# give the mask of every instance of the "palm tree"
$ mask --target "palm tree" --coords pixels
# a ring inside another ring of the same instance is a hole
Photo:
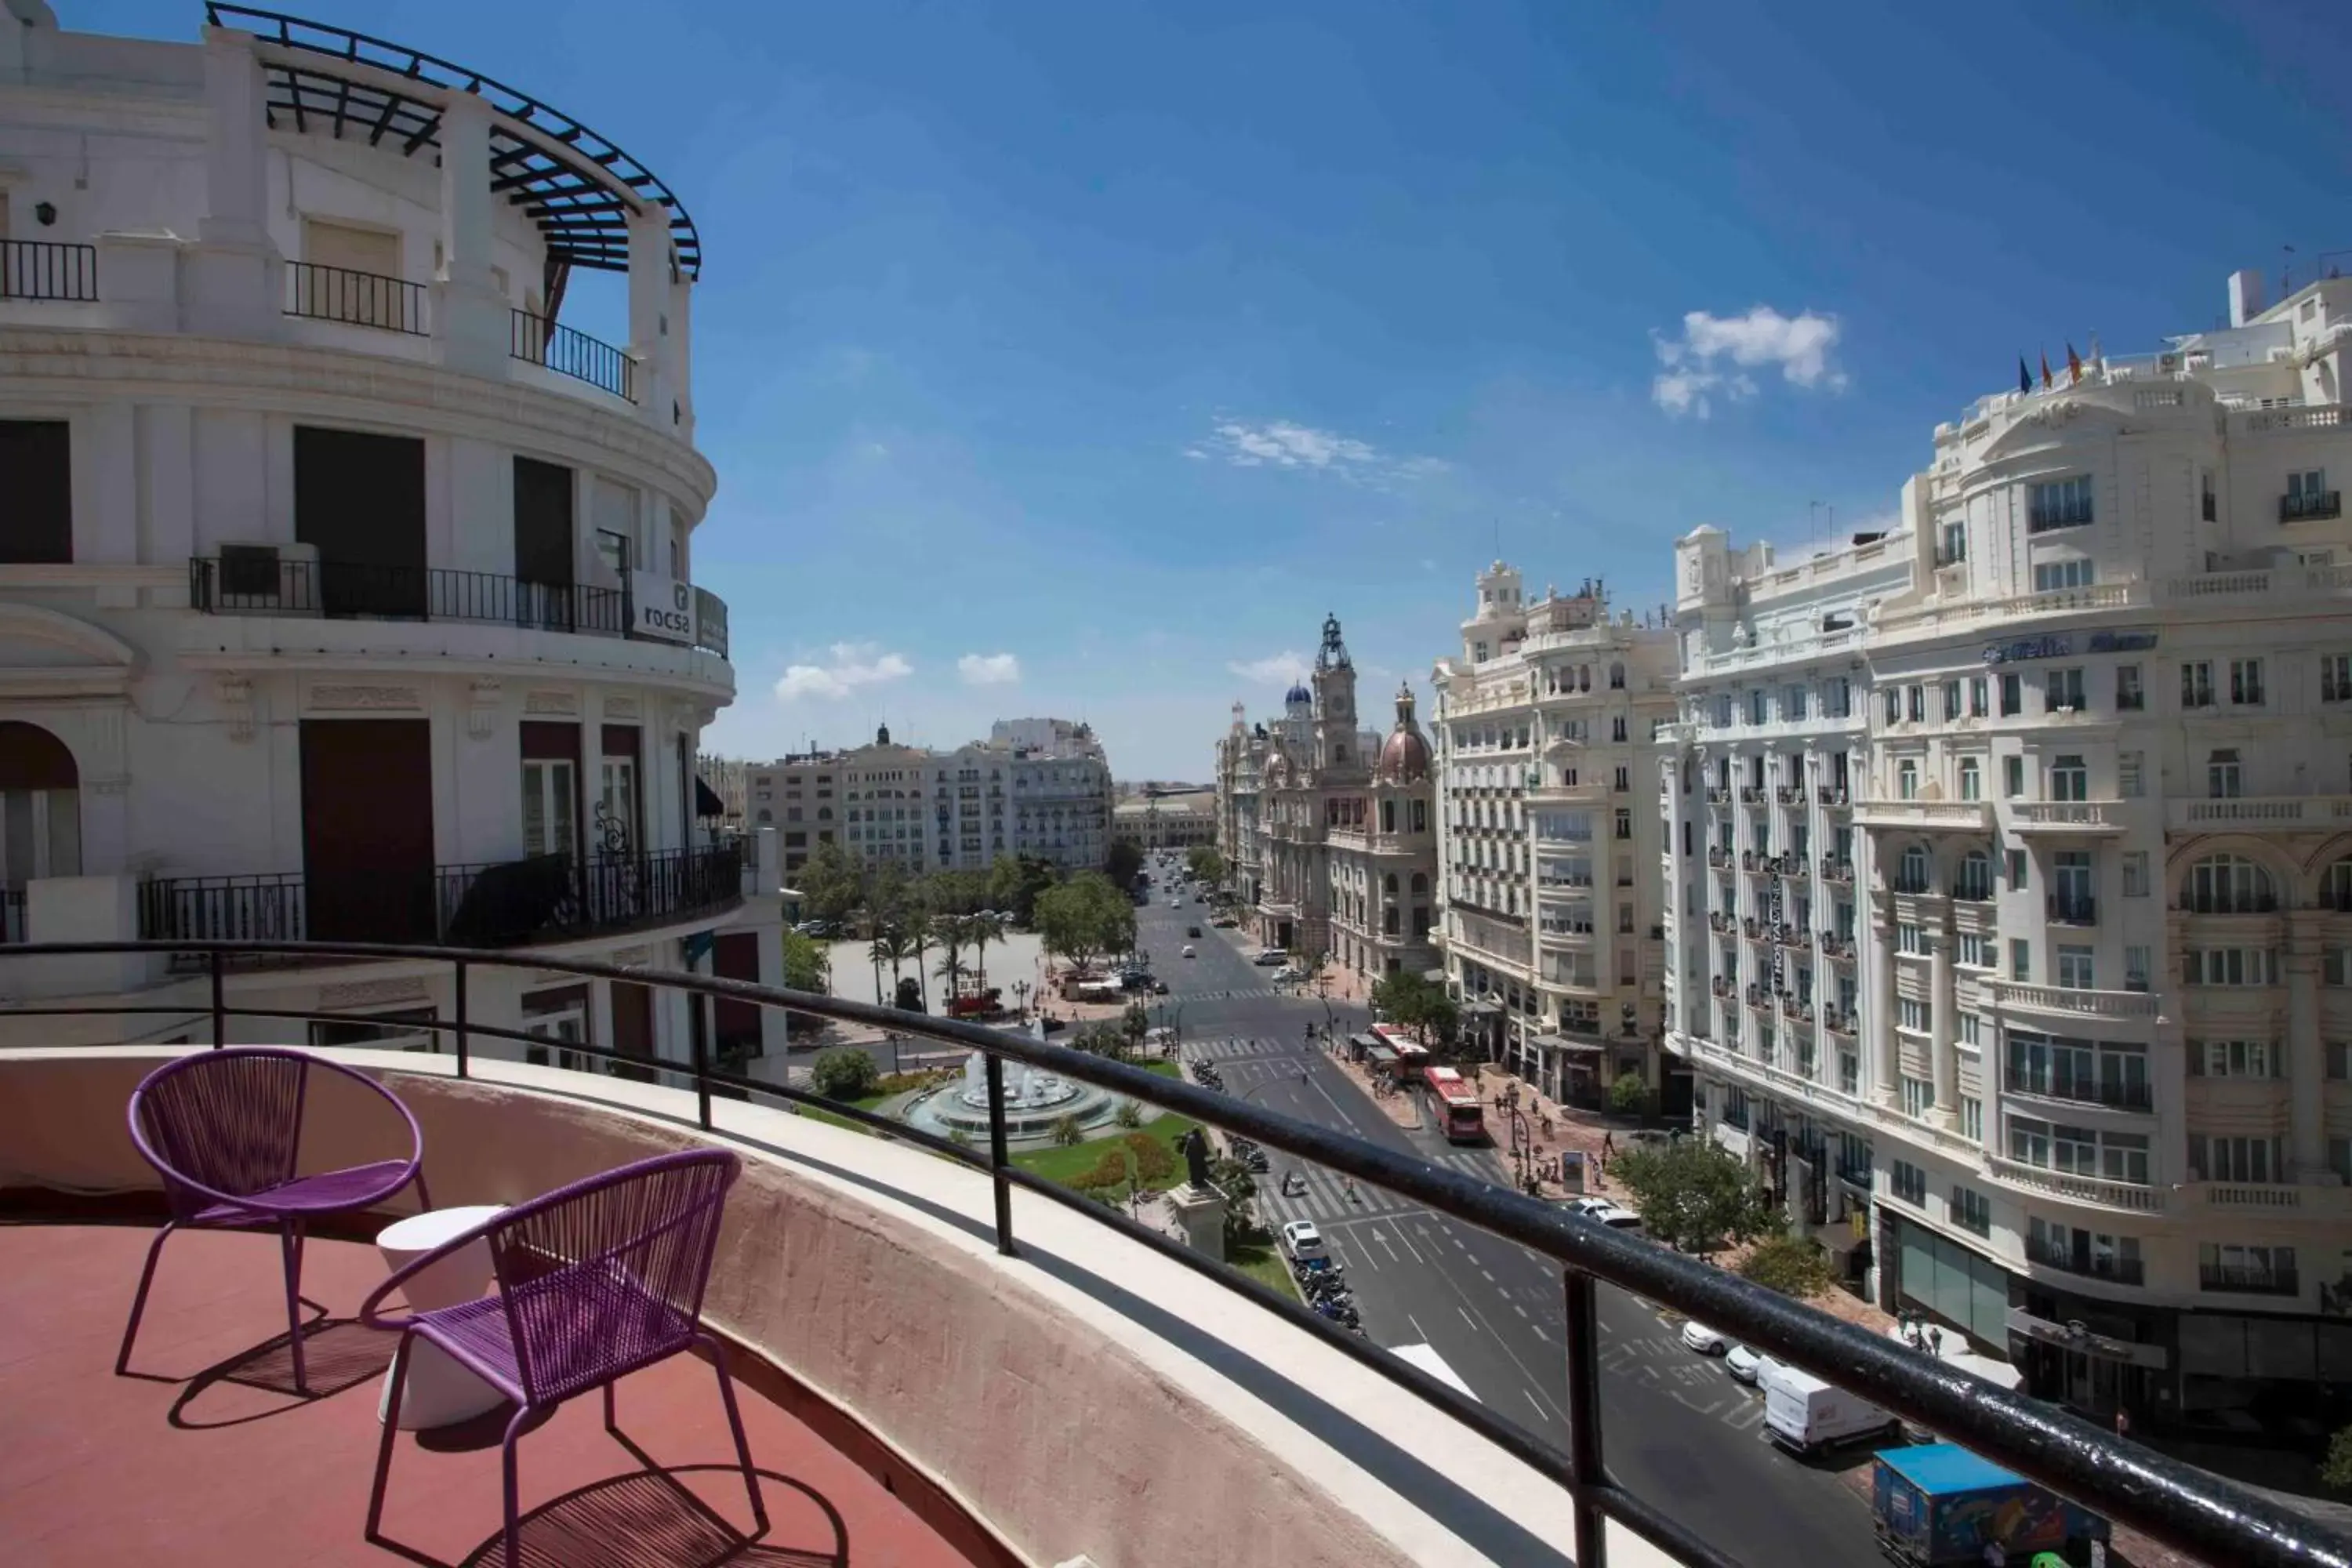
[[[908,923],[902,939],[913,962],[921,1011],[929,1012],[928,984],[923,965],[931,945],[928,921],[917,917]]]
[[[886,962],[890,965],[892,975],[891,1005],[896,1005],[898,989],[904,963],[910,954],[910,942],[905,931],[894,924],[879,927],[877,935],[869,950],[869,954],[877,963]]]
[[[1002,942],[1005,935],[1004,922],[992,911],[985,911],[967,918],[965,924],[966,934],[974,949],[979,988],[984,993],[987,987],[984,957],[985,945],[992,941]]]
[[[878,931],[869,945],[868,956],[874,971],[877,1005],[883,1005],[879,975],[881,967],[886,963],[892,963],[895,982],[898,963],[887,931]]]

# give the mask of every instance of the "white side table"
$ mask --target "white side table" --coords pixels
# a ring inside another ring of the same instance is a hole
[[[436,1346],[421,1339],[412,1342],[398,1426],[403,1431],[426,1429],[462,1421],[498,1406],[504,1395]],[[413,1313],[457,1305],[483,1297],[494,1279],[494,1266],[486,1242],[477,1240],[408,1279],[401,1289]],[[376,1243],[389,1270],[394,1270],[502,1212],[505,1205],[488,1205],[433,1210],[398,1221],[379,1233]],[[379,1402],[379,1421],[389,1409],[392,1384],[388,1369]]]

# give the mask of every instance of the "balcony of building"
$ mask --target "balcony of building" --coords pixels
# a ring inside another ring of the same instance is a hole
[[[2283,495],[2278,501],[2278,520],[2282,524],[2336,519],[2342,517],[2340,492],[2336,490],[2305,490]]]
[[[2084,892],[2064,892],[2047,895],[2045,899],[2045,919],[2053,926],[2092,927],[2098,923],[2098,908],[2095,897]]]
[[[2121,801],[2021,801],[2008,803],[2003,808],[2008,831],[2031,837],[2096,837],[2120,835],[2127,830]]]
[[[978,1148],[835,1104],[828,1120],[796,1115],[805,1092],[671,1062],[656,1083],[491,1057],[529,1037],[440,1021],[443,1053],[334,1052],[397,1092],[416,1118],[435,1203],[508,1205],[650,1152],[716,1146],[741,1160],[699,1314],[726,1344],[772,1523],[747,1546],[747,1509],[708,1367],[685,1359],[624,1382],[614,1439],[581,1398],[520,1440],[525,1555],[569,1562],[587,1542],[612,1561],[864,1561],[1023,1563],[1181,1561],[1322,1568],[1591,1562],[1620,1563],[1721,1562],[1672,1508],[1615,1484],[1598,1374],[1595,1292],[1603,1282],[1707,1322],[2200,1558],[2268,1567],[2310,1563],[2322,1540],[2300,1518],[2037,1402],[1921,1363],[1899,1345],[1662,1248],[1468,1176],[1125,1064],[977,1027],[690,976],[661,976],[667,989],[896,1026],[942,1047],[989,1054],[986,1104],[1001,1118],[1005,1061],[1160,1105],[1485,1230],[1561,1266],[1570,1326],[1559,1349],[1572,1432],[1531,1431],[1170,1237],[1007,1163],[999,1134]],[[130,1089],[173,1047],[0,1052],[0,1134],[17,1189],[0,1288],[12,1324],[39,1323],[0,1363],[0,1407],[40,1424],[40,1482],[0,1494],[0,1527],[77,1562],[247,1563],[261,1541],[274,1561],[497,1561],[499,1408],[464,1432],[394,1435],[383,1547],[362,1540],[387,1344],[350,1321],[351,1306],[383,1272],[363,1238],[390,1214],[313,1238],[308,1394],[286,1388],[278,1249],[266,1234],[194,1234],[167,1248],[129,1378],[112,1373],[121,1318],[158,1204],[123,1125]],[[307,1100],[304,1148],[320,1164],[378,1158],[390,1136],[352,1089]],[[645,971],[533,958],[528,970],[647,984]],[[417,961],[497,964],[477,954],[418,950]]]
[[[2090,1244],[2092,1232],[2073,1229],[2070,1234],[2080,1246],[2029,1234],[2025,1252],[2028,1262],[2038,1267],[2055,1269],[2084,1279],[2137,1288],[2145,1285],[2145,1271],[2142,1259],[2137,1257],[2121,1257],[2110,1251],[2095,1251]]]
[[[2168,829],[2175,833],[2298,832],[2339,831],[2352,823],[2352,795],[2315,795],[2302,796],[2233,796],[2215,798],[2175,798],[2167,804]]]
[[[2167,1194],[2163,1189],[2063,1171],[1996,1154],[1985,1156],[1985,1173],[1994,1180],[2017,1190],[2089,1207],[2144,1215],[2168,1212]]]
[[[1923,832],[1940,831],[1984,834],[1992,830],[1992,805],[1986,802],[1916,799],[1878,799],[1859,801],[1854,807],[1854,821],[1864,827]]]
[[[2044,985],[1985,978],[1980,984],[1982,992],[1997,1011],[2043,1022],[2095,1026],[2104,1024],[2119,1026],[2139,1034],[2165,1016],[2160,994],[2144,991],[2115,991]]]

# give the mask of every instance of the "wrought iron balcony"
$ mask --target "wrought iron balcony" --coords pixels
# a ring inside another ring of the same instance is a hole
[[[1856,1015],[1851,1010],[1825,1005],[1821,1015],[1822,1026],[1832,1033],[1850,1037],[1856,1034],[1858,1026]]]
[[[1836,884],[1850,885],[1853,879],[1854,869],[1852,859],[1834,856],[1822,856],[1819,863],[1821,878],[1825,881]]]
[[[2011,1061],[2005,1075],[2004,1084],[2011,1092],[2141,1112],[2152,1111],[2152,1089],[2146,1081],[2078,1077],[2069,1073],[2034,1072]]]
[[[292,316],[371,327],[417,336],[429,335],[425,286],[396,278],[314,263],[289,262],[286,267],[288,300],[283,312]]]
[[[0,239],[0,300],[17,300],[46,301],[92,302],[98,300],[96,248],[91,245],[28,240]]]
[[[2299,1273],[2294,1269],[2261,1269],[2228,1265],[2200,1265],[2200,1289],[2210,1291],[2277,1296],[2292,1296],[2300,1294]]]
[[[518,309],[510,311],[509,356],[582,381],[633,403],[636,401],[635,357],[625,351],[570,327]]]
[[[2282,496],[2279,508],[2279,521],[2284,523],[2305,521],[2336,519],[2341,516],[2340,491],[2331,490],[2323,492],[2304,492]]]
[[[1781,805],[1801,805],[1807,804],[1807,791],[1803,784],[1784,784],[1776,787],[1775,796]]]
[[[226,547],[218,556],[190,560],[191,607],[205,614],[341,619],[432,621],[505,625],[525,629],[656,640],[637,630],[638,609],[630,588],[542,582],[482,572],[289,558],[268,547]],[[729,652],[729,614],[722,599],[694,586],[691,645],[725,658]]]
[[[2074,926],[2092,926],[2097,923],[2096,900],[2089,894],[2073,893],[2053,893],[2045,900],[2046,918],[2050,923]]]
[[[301,873],[148,879],[140,887],[140,928],[144,940],[216,942],[431,942],[492,949],[614,933],[680,921],[740,902],[742,895],[741,850],[738,844],[636,854],[547,855],[515,861],[445,866],[414,872],[312,879]]]

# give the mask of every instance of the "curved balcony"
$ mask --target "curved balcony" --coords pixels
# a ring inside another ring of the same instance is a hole
[[[1992,826],[1992,805],[1985,802],[1913,799],[1884,799],[1858,801],[1854,806],[1854,822],[1867,828],[1989,833]]]
[[[997,1031],[729,981],[533,958],[518,967],[818,1014],[987,1055],[992,1152],[828,1101],[829,1121],[792,1114],[814,1095],[678,1061],[658,1084],[488,1058],[531,1037],[458,1021],[430,1023],[453,1054],[337,1053],[395,1084],[420,1121],[436,1201],[507,1203],[652,1151],[717,1143],[744,1159],[704,1305],[752,1387],[772,1380],[801,1411],[861,1440],[866,1464],[963,1535],[976,1562],[1196,1561],[1326,1568],[1570,1562],[1647,1563],[1736,1561],[1612,1478],[1599,1381],[1598,1281],[1622,1287],[1823,1376],[2188,1554],[2268,1568],[2332,1560],[2309,1521],[2032,1399],[1922,1363],[1886,1337],[1826,1317],[1706,1265],[1465,1174],[1138,1068]],[[1180,1243],[1012,1164],[1003,1152],[1003,1060],[1155,1104],[1335,1172],[1549,1258],[1566,1271],[1566,1401],[1574,1438],[1528,1430]],[[0,1363],[0,1398],[38,1389],[62,1426],[103,1420],[107,1441],[61,1449],[43,1485],[0,1500],[9,1523],[64,1495],[106,1499],[169,1444],[169,1481],[144,1489],[140,1513],[187,1541],[236,1538],[275,1517],[274,1542],[312,1562],[355,1553],[383,1344],[345,1348],[346,1394],[297,1407],[308,1437],[295,1455],[269,1419],[170,1428],[171,1390],[107,1377],[111,1322]],[[0,1051],[0,1135],[16,1177],[66,1212],[88,1193],[152,1194],[124,1132],[121,1109],[132,1083],[173,1047]],[[407,1489],[389,1519],[457,1562],[495,1528],[480,1453],[444,1456],[463,1490]],[[352,1110],[321,1099],[311,1142],[331,1159],[373,1151]],[[537,1439],[572,1481],[593,1411],[571,1410]],[[816,1464],[755,1410],[755,1464]],[[117,1306],[130,1281],[84,1268],[56,1285]],[[245,1485],[260,1464],[301,1479],[299,1509]],[[404,950],[403,959],[482,972],[499,962],[446,948]],[[383,950],[258,943],[273,956],[382,958]],[[115,942],[30,950],[26,961],[152,949]],[[615,1542],[642,1545],[643,1515],[614,1510]],[[696,1449],[725,1438],[715,1410],[691,1434]],[[535,1502],[551,1484],[525,1459],[524,1490]],[[365,1270],[326,1282],[353,1293]]]
[[[2121,801],[2021,801],[2011,803],[2005,807],[2009,830],[2021,835],[2049,837],[2095,837],[2120,835],[2127,830]]]
[[[2032,1015],[2042,1020],[2074,1026],[2110,1023],[2141,1030],[2163,1018],[2161,996],[2149,992],[2077,989],[1989,979],[1981,983],[1987,994],[1998,1011]]]

